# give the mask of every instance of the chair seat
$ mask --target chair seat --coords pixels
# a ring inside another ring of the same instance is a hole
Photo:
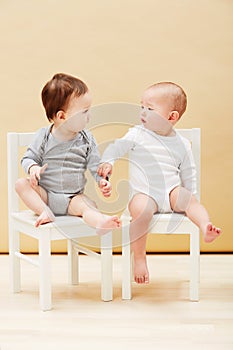
[[[197,230],[196,226],[183,214],[175,213],[158,213],[153,216],[150,226],[150,231],[154,232],[161,234],[190,234],[190,230],[191,228]],[[121,220],[126,224],[130,222],[131,218],[128,210],[126,210],[122,215]]]
[[[170,214],[156,214],[154,215],[150,226],[152,231],[161,234],[190,234],[190,229],[195,229],[196,232],[196,227],[185,215],[176,213],[172,213]]]
[[[71,239],[96,235],[96,229],[86,225],[83,220],[84,219],[74,216],[56,216],[55,221],[50,223],[44,224],[36,228],[35,223],[37,216],[36,214],[29,210],[26,210],[18,212],[13,212],[11,215],[13,220],[17,221],[18,227],[25,233],[38,239],[38,234],[43,231],[48,231],[51,235],[51,240]]]

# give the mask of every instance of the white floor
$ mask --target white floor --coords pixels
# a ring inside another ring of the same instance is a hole
[[[120,255],[114,256],[114,300],[110,302],[100,302],[100,269],[99,262],[93,258],[81,256],[80,285],[76,286],[67,285],[67,260],[65,255],[56,255],[52,256],[53,266],[53,310],[48,312],[40,312],[38,302],[38,276],[36,268],[22,261],[22,293],[12,295],[9,291],[9,271],[7,255],[0,255],[0,350],[56,350],[91,349],[150,350],[154,349],[163,350],[185,349],[212,350],[233,350],[233,255],[201,255],[201,264],[200,302],[190,302],[188,298],[189,255],[149,255],[148,259],[151,276],[151,283],[146,286],[133,285],[133,299],[129,301],[121,301],[121,259]]]

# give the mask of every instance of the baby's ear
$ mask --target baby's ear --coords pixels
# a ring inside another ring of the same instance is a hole
[[[169,116],[169,120],[172,122],[177,122],[179,119],[179,112],[177,111],[173,111],[171,112],[170,112]]]
[[[61,119],[64,120],[65,118],[65,112],[61,110],[59,110],[56,114],[55,118],[59,119],[60,121]]]

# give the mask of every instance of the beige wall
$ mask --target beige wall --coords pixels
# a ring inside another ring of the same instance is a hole
[[[189,97],[188,109],[178,126],[183,127],[200,127],[202,131],[202,202],[208,208],[212,221],[223,227],[224,235],[212,245],[202,244],[202,251],[233,251],[231,210],[232,198],[232,187],[230,181],[232,177],[232,125],[233,33],[233,2],[229,0],[147,0],[143,1],[119,0],[85,0],[42,0],[38,1],[20,0],[0,0],[0,21],[1,121],[1,175],[0,179],[1,201],[0,252],[7,252],[7,215],[6,132],[11,131],[31,131],[45,125],[46,121],[40,100],[40,91],[45,82],[56,72],[65,72],[78,76],[86,82],[92,91],[95,105],[103,103],[120,102],[138,103],[143,89],[154,82],[167,80],[177,82],[183,86]],[[149,238],[148,249],[165,251],[187,249],[188,242],[179,238],[172,239],[164,237],[160,238]],[[28,251],[36,249],[31,242],[23,247]],[[64,245],[57,245],[54,249],[58,251],[64,250]]]

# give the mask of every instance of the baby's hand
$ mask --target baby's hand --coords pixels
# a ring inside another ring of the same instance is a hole
[[[101,163],[98,168],[97,172],[99,176],[102,176],[105,180],[107,177],[107,176],[112,174],[112,165],[109,163]]]
[[[101,179],[99,183],[99,187],[101,191],[105,198],[106,197],[110,197],[112,188],[111,185],[112,184],[108,181],[104,179]]]
[[[38,185],[38,181],[40,180],[40,175],[44,173],[44,172],[48,166],[48,164],[45,164],[41,167],[37,165],[32,165],[30,169],[29,168],[30,182],[31,186],[34,187]]]

